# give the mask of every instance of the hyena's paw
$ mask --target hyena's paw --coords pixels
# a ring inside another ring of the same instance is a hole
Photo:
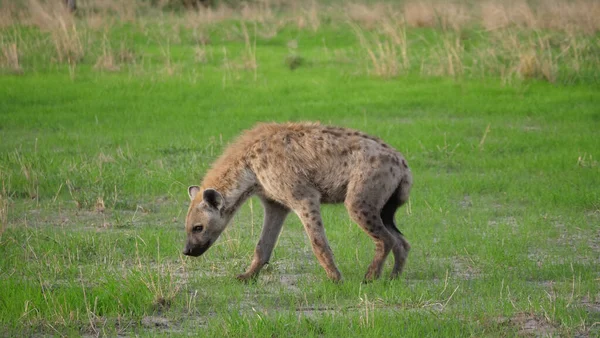
[[[327,273],[328,278],[333,282],[337,284],[339,284],[343,283],[343,279],[341,274],[339,271],[335,271],[337,272]]]
[[[236,276],[236,279],[239,281],[246,283],[255,282],[257,278],[258,274],[244,273]]]
[[[373,267],[369,267],[369,268],[366,273],[363,280],[363,284],[367,284],[372,282],[380,278],[380,275],[381,273],[377,268]]]

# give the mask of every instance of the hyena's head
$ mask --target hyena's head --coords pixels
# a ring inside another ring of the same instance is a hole
[[[204,253],[217,239],[225,228],[227,224],[227,220],[223,217],[222,212],[224,204],[224,200],[221,194],[213,189],[206,189],[200,194],[201,188],[197,186],[192,186],[188,188],[188,192],[191,202],[186,219],[186,223],[185,227],[187,235],[187,241],[183,252],[185,255],[197,257]]]

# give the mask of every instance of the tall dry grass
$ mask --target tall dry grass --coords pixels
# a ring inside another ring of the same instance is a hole
[[[353,26],[356,35],[362,48],[366,53],[370,62],[369,73],[379,77],[390,78],[399,75],[401,67],[397,57],[398,53],[396,47],[390,39],[385,39],[368,37],[362,29],[358,26]]]
[[[380,3],[371,4],[351,3],[346,5],[344,12],[349,20],[359,26],[365,29],[370,30],[374,29],[379,26],[380,22],[387,19],[392,8],[391,5]]]
[[[450,76],[456,78],[461,77],[466,73],[465,64],[465,54],[464,45],[459,35],[455,34],[442,34],[440,43],[433,47],[431,56],[428,61],[421,63],[421,73],[426,75],[441,76]]]
[[[135,63],[138,58],[149,61],[148,66],[162,60],[162,68],[168,76],[176,73],[180,65],[171,52],[171,46],[183,46],[190,30],[193,40],[189,52],[197,63],[205,63],[222,52],[225,72],[251,70],[257,77],[257,39],[274,39],[286,26],[316,32],[322,29],[344,29],[349,22],[355,35],[360,57],[345,55],[343,63],[364,64],[363,70],[374,76],[388,78],[412,72],[428,75],[471,76],[499,76],[504,79],[540,79],[555,82],[561,73],[576,78],[600,65],[598,49],[593,42],[593,35],[600,32],[600,0],[553,0],[534,2],[523,0],[513,0],[473,2],[462,0],[444,2],[433,0],[408,0],[402,3],[382,2],[359,2],[324,4],[314,0],[307,2],[295,0],[265,0],[250,2],[235,8],[222,5],[213,8],[200,6],[178,14],[167,11],[170,1],[157,1],[154,5],[144,0],[79,0],[77,16],[53,0],[23,0],[21,7],[12,2],[0,2],[0,28],[30,26],[37,27],[48,36],[24,41],[3,33],[0,42],[0,67],[11,72],[21,72],[29,67],[31,61],[45,56],[47,63],[67,64],[73,77],[79,63],[88,62],[100,71],[121,71],[125,64]],[[159,46],[159,55],[134,55],[128,41],[116,41],[112,33],[114,27],[129,22],[151,42]],[[243,43],[241,55],[232,55],[233,49],[213,45],[219,38]],[[341,51],[330,51],[323,39],[325,57]]]
[[[67,63],[72,66],[78,63],[84,56],[86,51],[85,45],[85,33],[78,28],[75,19],[65,6],[58,6],[52,2],[43,2],[39,0],[29,0],[28,5],[31,23],[39,28],[43,31],[50,33],[55,50],[56,60],[61,63]]]
[[[473,14],[465,4],[454,2],[436,2],[410,1],[403,4],[402,10],[407,24],[411,27],[438,27],[444,30],[453,30],[457,31],[462,29],[473,21]]]
[[[378,77],[389,78],[394,77],[407,72],[410,67],[410,60],[408,50],[407,28],[403,17],[399,11],[390,5],[376,4],[371,6],[364,4],[355,4],[350,4],[345,7],[345,14],[356,36],[362,51],[368,60],[368,64],[367,68],[369,73]]]
[[[406,32],[406,26],[403,21],[397,21],[387,17],[379,23],[377,28],[374,32],[366,31],[356,24],[351,25],[362,49],[367,56],[369,61],[369,73],[378,77],[389,78],[394,77],[407,72],[410,68],[410,61],[408,51],[408,42]]]
[[[560,0],[550,0],[537,2],[533,7],[530,2],[523,0],[507,0],[502,2],[494,1],[487,1],[480,4],[480,9],[481,25],[489,30],[505,29],[511,27],[516,27],[524,29],[541,30],[553,30],[565,32],[580,32],[586,34],[594,34],[600,31],[600,2],[593,0],[576,0],[572,1]]]
[[[16,41],[4,40],[4,37],[0,42],[0,68],[5,69],[13,73],[22,73],[22,68],[19,59],[19,52],[18,45]]]
[[[311,31],[316,32],[318,31],[321,25],[321,12],[325,10],[314,0],[307,4],[303,4],[300,6],[294,6],[291,17],[291,21],[295,23],[296,27],[300,29],[304,29],[309,28]]]

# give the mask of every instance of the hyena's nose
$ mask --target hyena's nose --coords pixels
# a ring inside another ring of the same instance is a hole
[[[191,255],[192,250],[188,247],[186,246],[183,251],[183,254],[188,256]]]

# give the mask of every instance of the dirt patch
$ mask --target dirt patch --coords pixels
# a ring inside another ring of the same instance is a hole
[[[581,301],[581,304],[590,312],[592,312],[600,314],[600,294],[598,295],[597,295],[595,299],[591,297],[587,296],[584,296]]]
[[[280,276],[280,281],[283,286],[290,292],[299,294],[301,291],[297,284],[298,284],[299,275],[295,275],[288,274]]]
[[[296,314],[297,313],[299,317],[306,317],[316,319],[316,318],[320,318],[324,315],[327,315],[332,316],[340,313],[340,310],[334,309],[335,308],[319,307],[302,307],[297,309],[296,310]]]
[[[164,317],[156,316],[147,316],[143,318],[142,318],[141,322],[142,326],[146,328],[157,329],[166,329],[170,327],[170,323],[168,319]]]
[[[517,332],[519,336],[536,337],[545,337],[554,336],[556,329],[550,322],[543,317],[528,313],[518,313],[511,317],[508,321],[511,325],[516,327],[519,330]]]
[[[451,276],[454,276],[464,280],[471,280],[481,278],[483,274],[481,270],[477,267],[475,262],[469,257],[463,256],[454,256],[451,263],[452,267]]]

